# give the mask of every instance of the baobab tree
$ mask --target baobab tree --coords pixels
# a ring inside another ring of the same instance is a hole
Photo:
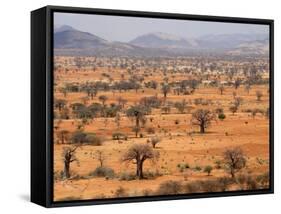
[[[233,148],[225,150],[223,155],[224,157],[224,162],[227,168],[226,168],[230,174],[233,179],[235,177],[235,173],[239,171],[246,166],[246,158],[243,152],[240,148],[236,147],[237,148]]]
[[[146,160],[152,160],[152,162],[154,162],[159,158],[159,154],[158,152],[153,150],[149,145],[145,144],[133,144],[123,156],[121,160],[123,162],[131,162],[135,164],[136,164],[136,176],[138,179],[142,179],[144,178],[143,173],[143,164],[145,161]]]
[[[140,130],[140,123],[144,118],[145,120],[145,117],[146,111],[145,111],[143,106],[132,106],[127,110],[126,114],[128,117],[135,121],[134,132],[135,130],[136,136],[137,138],[138,133]]]
[[[70,178],[70,165],[72,162],[76,162],[79,163],[77,158],[76,157],[76,151],[78,147],[79,149],[79,146],[75,146],[73,147],[64,147],[63,149],[62,156],[64,164],[64,169],[63,174],[64,178]]]
[[[199,109],[192,114],[191,124],[200,127],[200,133],[205,133],[205,129],[211,125],[211,121],[215,119],[215,115],[209,110],[203,109]]]

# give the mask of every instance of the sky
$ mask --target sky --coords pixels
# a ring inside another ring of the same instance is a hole
[[[183,20],[161,19],[150,18],[130,17],[86,14],[62,13],[56,13],[54,15],[54,26],[68,25],[78,30],[91,33],[110,41],[114,41],[127,42],[141,35],[149,33],[158,32],[166,33],[175,35],[186,38],[194,38],[205,35],[227,34],[244,33],[242,34],[265,33],[269,33],[269,26],[265,25],[245,24],[214,22],[193,21]]]

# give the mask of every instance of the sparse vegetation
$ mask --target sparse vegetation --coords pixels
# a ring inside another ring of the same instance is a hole
[[[54,200],[73,200],[121,197],[186,194],[193,193],[267,189],[270,184],[268,150],[268,127],[270,114],[269,97],[269,62],[266,56],[259,55],[243,57],[232,55],[217,55],[215,53],[210,55],[186,56],[175,57],[171,55],[163,57],[121,56],[60,56],[54,55],[54,102],[53,106],[54,124],[53,134],[54,142]],[[97,187],[100,191],[94,193]]]

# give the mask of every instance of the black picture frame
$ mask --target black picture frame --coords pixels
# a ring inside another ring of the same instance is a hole
[[[246,195],[266,194],[274,192],[274,21],[267,19],[256,19],[232,17],[226,17],[195,15],[132,11],[70,7],[54,6],[47,6],[31,12],[31,201],[45,207],[54,207],[121,203],[184,199],[199,198],[220,197]],[[76,13],[83,14],[95,14],[115,16],[142,17],[189,20],[236,23],[246,23],[268,25],[270,28],[270,116],[270,132],[269,136],[270,140],[270,146],[269,150],[270,154],[269,162],[270,166],[270,184],[269,189],[259,190],[232,191],[215,193],[198,193],[182,195],[135,197],[112,199],[103,199],[55,202],[53,200],[53,145],[52,141],[53,131],[53,122],[52,124],[53,113],[52,109],[53,103],[53,16],[54,12]]]

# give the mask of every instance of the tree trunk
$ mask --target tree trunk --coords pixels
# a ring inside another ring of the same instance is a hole
[[[66,161],[64,161],[64,176],[67,178],[71,177],[70,176],[70,163]]]
[[[205,133],[205,128],[204,124],[201,124],[200,127],[200,133]]]
[[[143,162],[139,160],[137,162],[137,168],[136,175],[139,179],[143,179],[143,168],[142,170],[143,166]]]
[[[233,169],[231,169],[230,174],[231,172],[231,177],[234,178],[235,178],[235,174]]]
[[[139,126],[140,121],[138,117],[136,117],[136,121],[135,134],[136,137],[137,139],[138,135],[140,124]]]

